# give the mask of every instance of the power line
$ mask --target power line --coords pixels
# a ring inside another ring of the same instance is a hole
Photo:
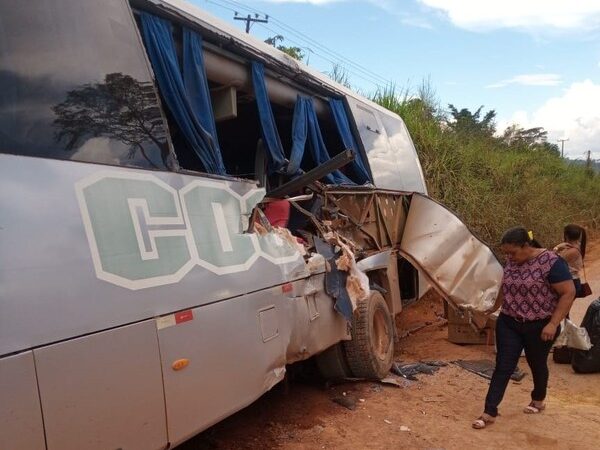
[[[286,38],[288,42],[297,46],[302,49],[306,49],[307,50],[318,57],[328,62],[333,65],[339,65],[348,70],[348,68],[342,64],[337,61],[332,60],[323,55],[319,53],[314,51],[308,47],[304,47],[299,43],[292,39]],[[384,86],[379,83],[371,78],[365,77],[360,74],[354,73],[356,77],[368,82],[372,84],[379,89],[382,89]],[[260,26],[273,33],[277,33],[277,31],[270,28],[264,25]]]
[[[318,54],[317,49],[328,56],[318,55],[332,64],[342,66],[351,73],[364,80],[370,82],[379,87],[391,84],[390,80],[385,78],[365,67],[355,62],[335,51],[331,50],[322,44],[290,26],[270,14],[269,17],[274,24],[286,32],[295,36],[306,43],[313,53]],[[229,10],[236,11],[231,6],[250,13],[260,13],[266,16],[265,12],[255,9],[250,8],[243,4],[234,0],[206,0],[207,2],[212,3]],[[277,31],[267,28],[272,32],[279,34]],[[360,76],[357,72],[361,72]]]
[[[378,74],[363,66],[349,59],[337,52],[329,49],[319,42],[283,22],[275,17],[270,16],[274,22],[278,23],[281,28],[286,30],[309,43],[309,44],[321,49],[326,52],[335,57],[344,60],[349,64],[366,73],[378,79],[388,85],[390,81],[382,77]],[[251,10],[246,6],[235,0],[220,0],[229,4],[245,8]],[[258,9],[254,11],[266,14]]]

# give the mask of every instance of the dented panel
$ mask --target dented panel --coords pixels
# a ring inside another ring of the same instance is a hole
[[[331,299],[323,293],[323,274],[308,279],[190,310],[185,312],[186,321],[177,321],[177,313],[156,320],[164,382],[170,444],[175,445],[248,405],[284,378],[286,364],[305,359],[348,337],[346,320],[333,310]],[[186,361],[185,368],[180,368],[181,360]]]
[[[492,307],[498,294],[502,276],[502,267],[490,248],[472,234],[465,224],[448,209],[424,195],[414,194],[411,201],[405,229],[400,248],[402,254],[423,272],[436,290],[457,306],[481,312]]]

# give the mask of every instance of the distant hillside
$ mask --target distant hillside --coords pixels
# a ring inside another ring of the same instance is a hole
[[[586,160],[565,158],[565,159],[569,164],[573,164],[573,165],[585,167],[587,166],[587,162]],[[591,163],[591,167],[595,172],[600,173],[600,161],[598,160],[592,160]]]

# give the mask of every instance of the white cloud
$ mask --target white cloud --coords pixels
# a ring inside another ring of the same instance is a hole
[[[541,73],[543,74],[526,74],[518,75],[509,79],[506,79],[486,86],[486,88],[499,88],[514,84],[530,86],[556,86],[562,83],[561,76],[556,74]]]
[[[501,1],[463,0],[417,0],[423,4],[444,13],[455,26],[472,30],[484,30],[504,28],[530,29],[545,30],[551,29],[558,30],[590,30],[600,28],[600,0],[507,0]]]
[[[569,139],[565,144],[565,154],[573,158],[582,158],[585,151],[590,150],[596,154],[600,153],[600,102],[600,84],[596,84],[589,79],[579,82],[573,83],[564,92],[562,96],[548,99],[539,109],[530,114],[524,111],[516,111],[509,121],[500,121],[498,128],[500,130],[510,124],[516,123],[525,128],[540,126],[548,131],[548,141],[556,143],[560,139],[565,138]]]

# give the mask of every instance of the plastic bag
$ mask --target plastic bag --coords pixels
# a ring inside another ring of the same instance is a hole
[[[563,328],[561,333],[554,343],[555,348],[556,347],[566,346],[573,349],[584,350],[589,350],[592,346],[587,330],[574,324],[570,319],[565,319],[563,322]]]

